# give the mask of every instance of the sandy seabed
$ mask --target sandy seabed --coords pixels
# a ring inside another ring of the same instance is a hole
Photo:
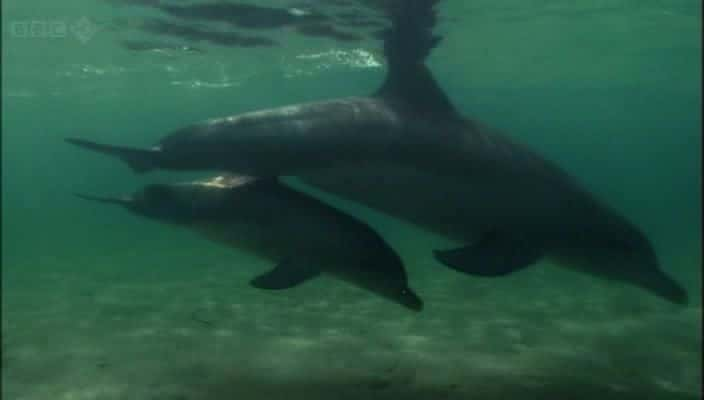
[[[323,277],[286,292],[264,292],[246,285],[252,274],[268,266],[246,257],[247,269],[232,268],[232,263],[200,266],[167,274],[165,267],[149,271],[113,267],[107,264],[122,257],[112,256],[69,268],[51,264],[28,272],[3,273],[2,394],[6,400],[86,400],[349,399],[697,399],[701,390],[701,301],[684,308],[673,306],[643,292],[545,265],[499,280],[465,277],[441,267],[412,279],[412,285],[425,300],[426,308],[418,314],[335,280]]]

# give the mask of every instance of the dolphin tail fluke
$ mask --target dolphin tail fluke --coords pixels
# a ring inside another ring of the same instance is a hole
[[[438,250],[434,251],[435,258],[445,265],[457,271],[472,275],[488,277],[503,276],[527,267],[536,262],[542,256],[540,251],[519,240],[492,235],[487,235],[476,243],[461,248],[449,250]]]
[[[101,144],[77,138],[66,138],[65,141],[76,146],[94,151],[100,153],[116,157],[127,163],[132,170],[137,173],[143,173],[157,168],[156,161],[156,156],[160,153],[156,150],[149,150]]]
[[[280,263],[273,269],[265,273],[254,278],[250,283],[254,287],[261,289],[272,290],[278,290],[289,289],[317,276],[320,271],[302,263],[290,260],[287,260]]]
[[[90,201],[108,204],[113,204],[127,206],[131,205],[131,200],[127,198],[118,198],[99,196],[78,193],[74,193],[74,195],[82,199]]]

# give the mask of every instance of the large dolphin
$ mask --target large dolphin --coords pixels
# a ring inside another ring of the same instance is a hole
[[[408,286],[406,272],[401,260],[391,247],[373,230],[365,224],[313,198],[281,184],[275,179],[257,179],[249,177],[221,176],[209,180],[175,184],[150,184],[131,196],[111,198],[80,194],[80,198],[111,204],[122,205],[135,214],[164,222],[183,226],[201,233],[215,241],[252,252],[277,264],[274,269],[251,280],[253,286],[261,289],[278,290],[294,287],[323,273],[343,280],[418,312],[424,307],[422,301]]]
[[[417,169],[382,163],[367,163],[346,167],[337,167],[303,176],[303,182],[411,222],[425,229],[466,244],[456,249],[434,250],[436,259],[454,270],[475,276],[494,277],[506,275],[532,265],[543,257],[551,259],[559,265],[585,272],[593,276],[635,285],[677,304],[687,304],[688,296],[684,289],[661,269],[653,246],[641,230],[615,210],[599,202],[586,192],[577,190],[565,182],[556,187],[525,170],[516,170],[514,176],[497,176],[490,173],[479,173],[470,180],[472,184],[460,184],[457,179]]]
[[[169,133],[150,148],[144,149],[103,144],[80,138],[67,138],[68,142],[80,147],[115,157],[125,162],[136,172],[142,173],[156,169],[225,171],[254,176],[277,176],[317,170],[345,162],[376,159],[415,163],[428,140],[444,144],[447,133],[435,129],[434,122],[445,124],[451,120],[462,126],[462,121],[423,63],[426,56],[440,40],[430,33],[435,21],[434,5],[438,0],[391,0],[386,2],[393,26],[384,32],[384,49],[390,68],[383,86],[371,96],[342,98],[273,108],[202,121]],[[436,159],[440,154],[426,154]]]
[[[179,170],[217,169],[259,176],[298,175],[320,187],[357,200],[469,244],[451,251],[436,251],[436,259],[456,270],[486,276],[503,275],[527,266],[547,255],[594,275],[636,284],[676,303],[687,303],[687,293],[661,270],[651,244],[639,229],[618,213],[597,200],[561,168],[499,132],[459,114],[423,62],[440,39],[432,34],[436,18],[434,7],[439,0],[391,0],[387,3],[392,26],[384,32],[384,51],[389,68],[384,83],[372,96],[339,99],[265,110],[198,123],[168,135],[151,149],[136,149],[99,144],[82,139],[68,139],[72,144],[121,158],[137,172],[159,168]]]

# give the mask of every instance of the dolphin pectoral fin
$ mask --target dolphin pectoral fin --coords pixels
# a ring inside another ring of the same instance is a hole
[[[540,250],[532,247],[528,244],[519,240],[495,236],[488,236],[481,239],[478,243],[451,250],[435,250],[434,255],[437,260],[449,267],[457,271],[472,275],[491,277],[503,276],[527,267],[536,262],[541,256]]]
[[[66,138],[65,141],[78,147],[94,151],[100,153],[116,157],[124,161],[135,173],[143,173],[156,168],[156,159],[159,154],[159,150],[133,148],[101,144],[77,138]]]
[[[287,260],[282,262],[271,270],[254,278],[250,283],[253,287],[268,290],[279,290],[291,288],[317,276],[321,272],[317,269],[300,265],[298,261]]]

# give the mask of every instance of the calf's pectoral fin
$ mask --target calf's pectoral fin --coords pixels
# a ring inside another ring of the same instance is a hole
[[[503,276],[529,266],[537,261],[542,255],[540,250],[519,239],[498,234],[486,234],[478,242],[460,248],[448,250],[434,250],[434,256],[438,261],[457,271],[472,275],[491,277]]]
[[[269,290],[280,290],[294,287],[306,281],[315,277],[320,274],[320,270],[311,267],[305,261],[297,260],[284,260],[271,270],[252,279],[250,283],[253,287]]]

